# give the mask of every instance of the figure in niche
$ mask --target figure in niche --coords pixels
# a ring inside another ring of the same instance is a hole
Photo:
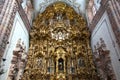
[[[84,67],[85,65],[84,59],[83,58],[79,58],[78,63],[79,67]]]
[[[58,69],[63,71],[64,69],[64,61],[61,57],[58,61]]]
[[[75,73],[75,68],[73,67],[71,67],[71,73]]]
[[[42,58],[39,57],[37,60],[38,66],[41,66],[42,64]]]
[[[56,17],[58,21],[62,20],[62,14],[61,13],[57,13],[57,17]]]

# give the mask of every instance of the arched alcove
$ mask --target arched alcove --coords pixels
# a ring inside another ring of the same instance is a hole
[[[58,61],[58,70],[60,71],[64,71],[64,61],[61,57]]]

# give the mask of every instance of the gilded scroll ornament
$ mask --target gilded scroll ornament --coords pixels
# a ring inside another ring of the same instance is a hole
[[[61,2],[56,2],[58,3],[55,3],[46,8],[46,10],[42,13],[38,15],[33,24],[33,29],[31,30],[30,37],[31,35],[30,44],[30,48],[29,52],[28,59],[27,67],[26,67],[24,75],[23,80],[96,80],[95,77],[95,70],[93,62],[91,50],[89,44],[89,32],[86,26],[86,22],[82,16],[77,14],[72,7],[71,7],[66,4]]]

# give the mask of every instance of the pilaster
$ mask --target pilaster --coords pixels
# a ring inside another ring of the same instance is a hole
[[[6,0],[3,7],[2,11],[0,15],[1,19],[0,17],[0,51],[1,55],[0,53],[1,57],[2,57],[7,44],[9,43],[8,40],[12,27],[14,20],[17,9],[17,5],[15,0],[9,0],[11,1]]]

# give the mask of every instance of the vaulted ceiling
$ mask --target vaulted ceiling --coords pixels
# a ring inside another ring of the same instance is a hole
[[[60,1],[64,2],[73,7],[78,14],[80,14],[84,15],[86,6],[86,4],[88,0],[32,0],[33,2],[34,9],[35,15],[36,17],[38,13],[42,13],[46,8],[48,6],[58,1]]]

